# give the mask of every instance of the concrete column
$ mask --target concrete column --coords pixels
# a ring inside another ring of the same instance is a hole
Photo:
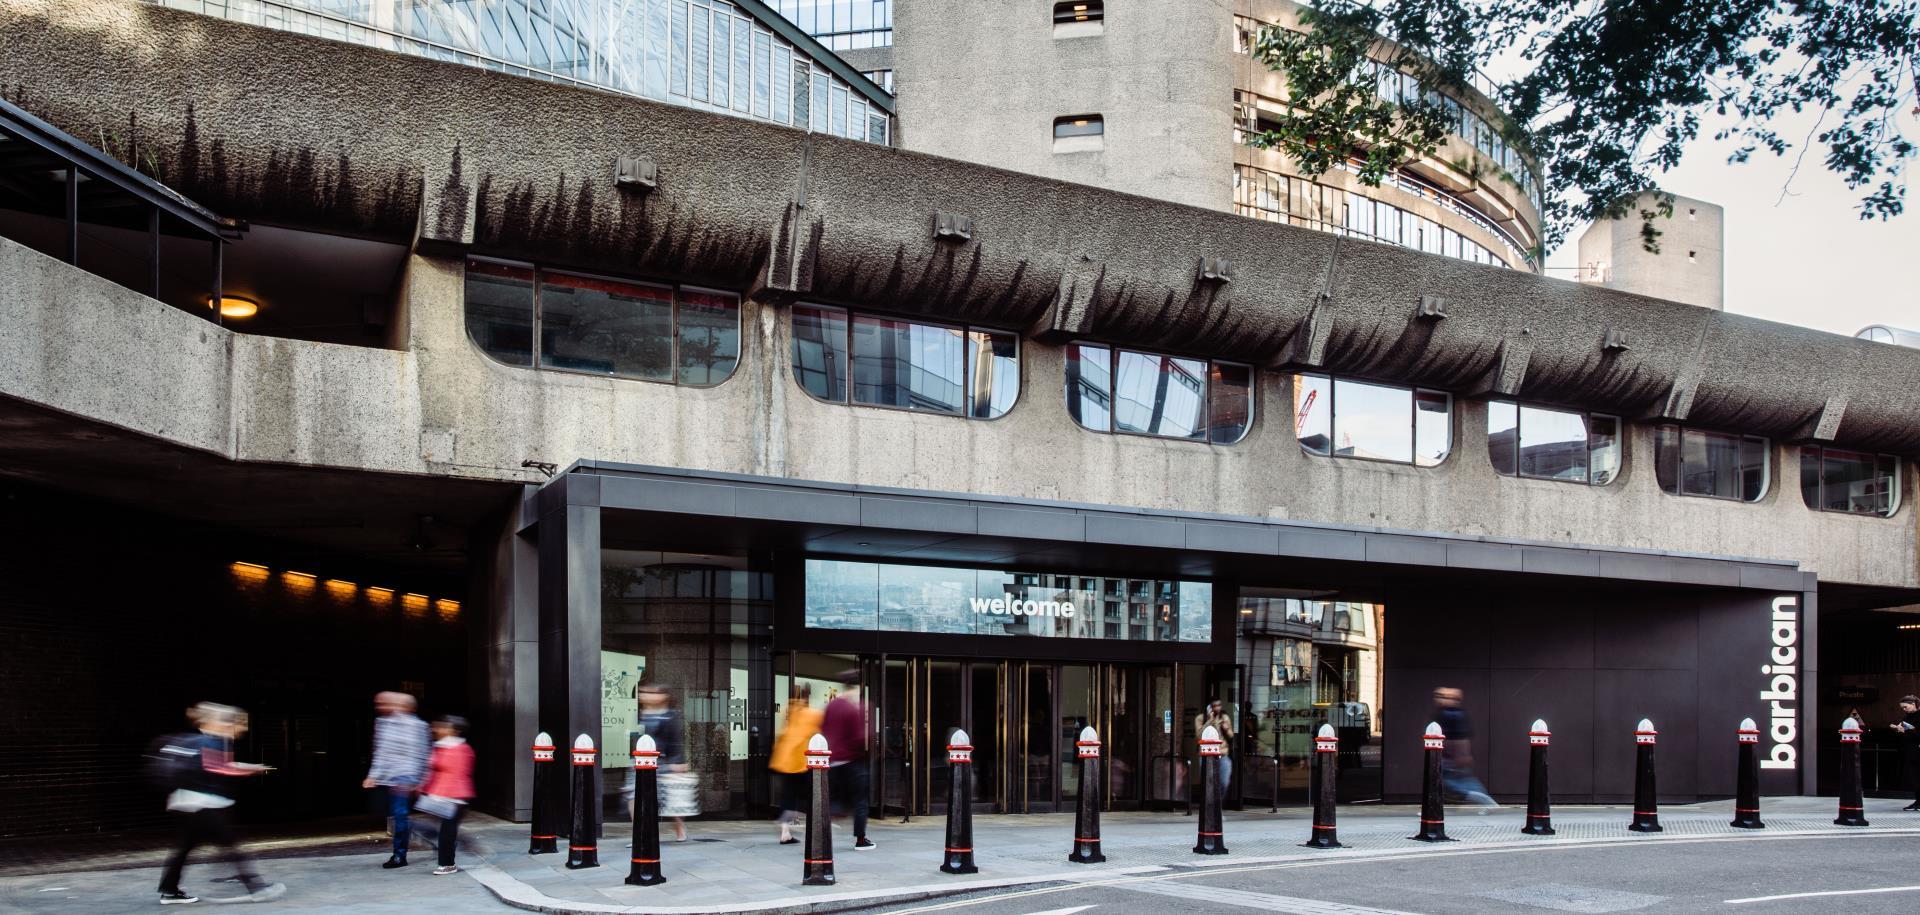
[[[599,734],[601,716],[600,701],[600,534],[599,481],[595,476],[570,474],[561,476],[538,493],[539,520],[535,532],[538,545],[539,716],[541,728],[553,734]],[[600,770],[596,767],[592,779],[595,798],[600,795]],[[554,799],[564,807],[566,799]]]
[[[470,705],[484,731],[484,742],[478,745],[486,760],[480,768],[480,805],[493,814],[522,822],[531,815],[533,778],[526,762],[526,749],[541,728],[539,721],[539,684],[538,549],[531,537],[532,499],[516,502],[475,528],[470,544],[469,595],[478,622],[470,627],[475,637],[473,670],[485,673],[470,680]]]

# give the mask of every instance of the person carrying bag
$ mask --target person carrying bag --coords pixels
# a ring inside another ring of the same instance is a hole
[[[459,827],[469,802],[475,794],[472,778],[475,760],[474,751],[464,738],[468,722],[459,716],[447,715],[435,721],[432,728],[435,739],[428,765],[428,773],[421,795],[414,805],[414,811],[431,817],[432,823],[423,825],[437,847],[439,860],[433,875],[450,875],[460,872],[455,862]]]

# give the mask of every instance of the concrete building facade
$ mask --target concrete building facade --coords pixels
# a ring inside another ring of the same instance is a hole
[[[210,321],[204,255],[158,231],[153,289],[119,275],[99,252],[138,250],[147,224],[78,205],[78,178],[0,204],[0,440],[18,573],[36,584],[0,607],[0,629],[65,634],[5,660],[38,678],[54,656],[102,671],[132,651],[118,621],[87,633],[54,625],[65,618],[121,620],[127,603],[44,571],[107,524],[130,543],[191,530],[139,567],[199,569],[176,593],[142,592],[176,624],[140,629],[142,642],[194,650],[227,620],[207,607],[252,608],[279,629],[218,646],[247,662],[186,678],[149,656],[140,715],[91,712],[60,725],[121,766],[169,704],[219,696],[258,708],[266,760],[307,758],[325,785],[352,773],[362,687],[407,686],[476,721],[486,808],[524,817],[533,801],[521,751],[537,731],[629,739],[632,687],[657,678],[679,689],[710,815],[757,815],[771,802],[765,762],[781,708],[799,686],[818,702],[851,668],[870,700],[875,802],[894,812],[935,810],[942,797],[935,749],[953,725],[995,743],[976,752],[996,810],[1055,810],[1073,799],[1062,722],[1099,724],[1129,769],[1106,798],[1114,807],[1173,803],[1186,790],[1187,721],[1218,695],[1245,717],[1243,797],[1305,788],[1303,735],[1319,721],[1341,728],[1352,796],[1405,798],[1417,789],[1418,734],[1435,686],[1461,686],[1493,746],[1481,774],[1501,796],[1524,792],[1524,724],[1554,722],[1563,801],[1624,797],[1631,724],[1651,714],[1673,741],[1662,785],[1676,798],[1730,794],[1732,742],[1715,740],[1745,714],[1770,721],[1768,791],[1819,791],[1824,619],[1870,628],[1920,593],[1913,510],[1903,495],[1920,451],[1920,353],[999,168],[123,2],[0,2],[16,53],[0,63],[8,103],[22,112],[9,143],[39,122],[139,171],[37,162],[12,179],[50,175],[163,186],[220,214],[220,294],[249,298],[253,317]],[[321,651],[299,643],[307,627],[371,645],[355,676],[320,685]],[[241,74],[211,59],[158,51],[218,45],[228,56],[273,63]],[[659,165],[657,186],[621,188],[622,157]],[[54,726],[28,721],[10,743],[47,741]],[[1784,687],[1757,673],[1762,662],[1794,666]]]
[[[1660,234],[1657,252],[1647,250],[1642,237],[1643,211],[1657,212],[1657,202],[1643,194],[1624,218],[1600,220],[1589,226],[1578,241],[1578,281],[1717,310],[1724,309],[1725,213],[1720,205],[1674,195],[1671,216],[1657,216],[1651,221]]]

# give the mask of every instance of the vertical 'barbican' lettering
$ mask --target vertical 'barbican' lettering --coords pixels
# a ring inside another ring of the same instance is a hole
[[[1761,666],[1762,673],[1771,677],[1768,688],[1760,693],[1761,700],[1769,702],[1770,734],[1773,743],[1769,756],[1759,764],[1766,769],[1794,769],[1797,761],[1797,751],[1794,743],[1797,737],[1797,599],[1791,596],[1774,598],[1770,621],[1772,646],[1768,663]]]

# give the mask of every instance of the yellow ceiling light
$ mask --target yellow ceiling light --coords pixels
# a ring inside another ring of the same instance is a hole
[[[240,319],[252,317],[258,313],[260,306],[257,301],[242,296],[224,295],[219,300],[218,309],[222,317]]]

